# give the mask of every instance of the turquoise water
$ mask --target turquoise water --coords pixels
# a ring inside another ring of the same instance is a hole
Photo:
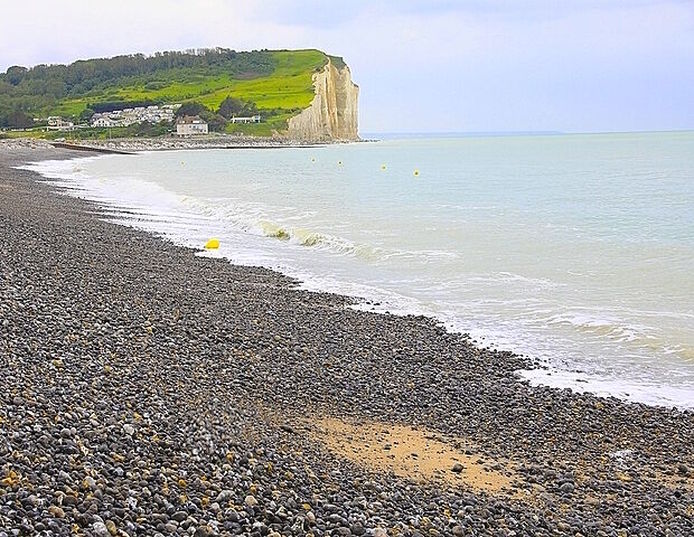
[[[394,140],[303,149],[177,151],[101,157],[39,164],[42,173],[57,177],[77,195],[99,200],[110,207],[113,220],[160,233],[182,244],[200,246],[212,235],[221,239],[219,254],[239,263],[267,266],[301,278],[307,288],[340,292],[369,299],[361,308],[433,315],[454,330],[468,332],[483,344],[518,351],[543,360],[550,369],[519,372],[531,381],[693,409],[694,403],[694,133],[651,133]],[[120,213],[118,207],[136,208],[137,217]]]

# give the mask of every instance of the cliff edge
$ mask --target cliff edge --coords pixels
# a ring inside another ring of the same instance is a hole
[[[349,67],[341,59],[328,57],[328,61],[322,69],[313,75],[313,82],[315,95],[309,107],[288,120],[288,134],[290,138],[303,141],[351,141],[358,140],[358,101],[359,87],[352,81]]]

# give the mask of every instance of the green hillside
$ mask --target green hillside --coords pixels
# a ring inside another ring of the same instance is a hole
[[[82,60],[69,65],[36,66],[32,68],[12,67],[0,76],[0,127],[29,127],[30,119],[60,116],[78,122],[88,116],[91,108],[108,103],[125,105],[129,103],[166,104],[196,102],[208,108],[211,114],[216,114],[225,98],[230,96],[254,104],[263,118],[263,123],[250,125],[227,124],[220,127],[227,132],[240,131],[260,135],[270,135],[274,131],[286,130],[288,118],[309,105],[313,98],[312,75],[328,62],[328,56],[319,50],[237,52],[225,49],[207,49],[199,51],[158,53],[152,56],[133,55],[104,59]]]

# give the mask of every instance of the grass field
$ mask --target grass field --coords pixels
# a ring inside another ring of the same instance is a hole
[[[46,138],[46,132],[42,129],[28,129],[26,130],[11,130],[0,133],[0,139],[8,139],[31,138]]]
[[[222,72],[211,73],[207,70],[183,69],[173,69],[134,84],[122,87],[109,87],[76,99],[65,99],[49,112],[50,115],[71,116],[76,117],[92,103],[108,101],[127,101],[150,100],[164,103],[180,103],[188,101],[198,101],[216,112],[223,100],[228,96],[254,102],[260,110],[264,120],[262,124],[228,125],[227,132],[237,132],[262,136],[270,135],[275,131],[286,130],[288,119],[300,110],[309,106],[313,96],[312,75],[324,66],[328,58],[324,53],[317,50],[310,49],[294,51],[275,51],[271,53],[276,67],[270,75],[253,78],[232,78],[230,74]]]

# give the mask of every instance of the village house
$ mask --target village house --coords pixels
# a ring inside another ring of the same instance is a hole
[[[92,127],[100,127],[100,128],[117,126],[117,122],[108,117],[102,116],[92,120]]]
[[[69,131],[74,130],[74,123],[70,121],[66,120],[59,116],[51,116],[47,118],[47,130]]]
[[[197,116],[186,116],[180,119],[179,119],[176,125],[176,134],[180,136],[207,134],[208,132],[208,124],[204,120]]]
[[[240,123],[244,124],[249,123],[260,123],[261,121],[261,116],[259,115],[253,115],[255,116],[245,117],[233,117],[229,119],[230,123]]]

